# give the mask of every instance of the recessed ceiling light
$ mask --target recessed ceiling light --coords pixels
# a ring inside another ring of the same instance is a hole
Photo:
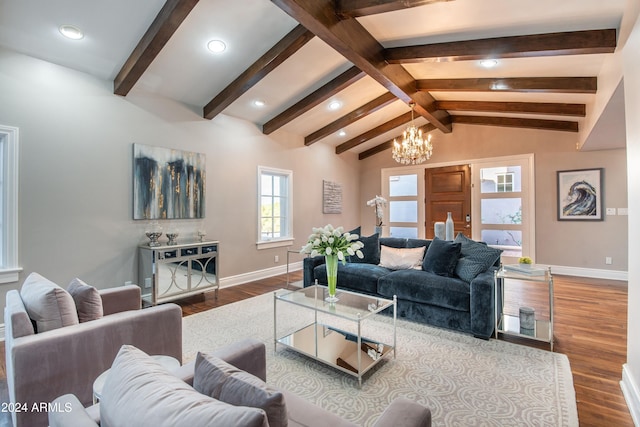
[[[262,100],[256,100],[253,102],[254,106],[259,107],[264,107],[266,103]]]
[[[480,65],[485,68],[492,68],[498,65],[498,61],[495,59],[486,59],[480,61]]]
[[[223,41],[219,40],[212,40],[208,42],[207,47],[211,52],[216,53],[220,53],[226,50],[226,45]]]
[[[340,101],[335,100],[328,104],[329,111],[330,110],[334,111],[341,108],[342,104]]]
[[[346,131],[342,130],[341,129],[338,133],[338,136],[343,137],[345,137],[347,135]]]
[[[76,27],[71,25],[63,25],[59,27],[59,32],[65,37],[74,40],[78,40],[83,39],[84,35],[82,31]]]

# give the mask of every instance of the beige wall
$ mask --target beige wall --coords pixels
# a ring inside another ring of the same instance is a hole
[[[467,125],[454,125],[454,131],[446,135],[438,131],[433,131],[434,153],[428,164],[443,164],[459,160],[468,161],[478,159],[528,153],[534,153],[535,160],[536,212],[536,261],[545,264],[579,268],[627,271],[627,216],[607,216],[603,222],[558,222],[556,211],[556,171],[600,167],[604,168],[604,187],[605,207],[627,208],[626,159],[626,150],[613,150],[586,152],[576,152],[577,134],[568,133]],[[380,168],[398,167],[387,150],[363,161],[361,180],[361,205],[381,191]],[[373,226],[373,210],[362,210],[362,225],[372,224],[365,232],[371,231]],[[613,264],[605,266],[605,257],[612,257]]]
[[[132,143],[139,143],[205,153],[207,157],[207,184],[206,219],[173,221],[182,238],[194,236],[197,229],[206,228],[209,238],[221,241],[220,268],[223,279],[271,269],[284,269],[287,248],[257,250],[257,165],[293,170],[294,180],[294,249],[299,250],[314,227],[330,223],[352,227],[359,223],[359,163],[355,154],[335,156],[333,148],[322,144],[305,147],[301,138],[278,131],[273,137],[264,136],[252,123],[222,115],[211,121],[202,119],[201,113],[167,99],[151,98],[135,91],[125,98],[113,95],[111,82],[97,80],[87,75],[9,51],[0,49],[0,124],[18,127],[20,132],[19,221],[19,261],[24,270],[19,283],[29,273],[36,271],[64,286],[76,276],[101,288],[123,285],[125,281],[137,282],[137,245],[147,241],[144,232],[148,222],[132,220]],[[341,183],[343,187],[343,214],[322,215],[322,179]],[[4,305],[6,290],[18,287],[18,283],[0,285],[0,304]]]

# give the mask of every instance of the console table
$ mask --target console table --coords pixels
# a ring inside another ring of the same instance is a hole
[[[139,260],[138,283],[142,291],[142,299],[152,305],[181,298],[211,290],[215,290],[216,299],[219,287],[218,264],[219,241],[214,241],[198,242],[150,247],[146,244],[139,246]]]

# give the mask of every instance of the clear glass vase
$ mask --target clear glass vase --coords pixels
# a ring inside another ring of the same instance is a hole
[[[335,302],[339,300],[336,296],[337,277],[338,267],[338,255],[325,255],[325,263],[327,275],[328,292],[329,296],[325,300],[328,302]]]

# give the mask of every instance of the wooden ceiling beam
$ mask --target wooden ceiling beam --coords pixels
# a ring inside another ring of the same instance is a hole
[[[237,78],[210,101],[203,109],[203,116],[207,119],[212,119],[276,68],[301,48],[315,36],[302,25],[298,25],[282,39],[247,69]]]
[[[340,154],[348,150],[364,143],[376,137],[397,127],[410,122],[412,118],[412,113],[408,112],[370,130],[348,141],[337,146],[335,150],[336,154]]]
[[[438,62],[489,59],[533,57],[609,53],[614,53],[616,46],[616,29],[611,29],[594,30],[541,34],[483,39],[422,45],[391,48],[384,50],[385,59],[390,63],[399,64],[427,62]]]
[[[395,138],[387,141],[383,143],[364,151],[358,154],[359,160],[362,160],[366,158],[370,157],[376,154],[387,150],[393,147],[394,139],[398,139],[401,138],[401,134]],[[423,134],[430,132],[436,129],[433,125],[429,123],[421,127]]]
[[[479,101],[456,101],[452,100],[448,101],[445,100],[441,101],[436,101],[437,108],[452,111],[474,111],[497,112],[555,115],[584,117],[586,114],[586,108],[585,104],[560,103],[519,102],[501,102]]]
[[[525,128],[541,130],[547,130],[571,132],[578,132],[578,123],[571,121],[536,119],[523,118],[503,117],[475,116],[451,115],[454,124],[467,124],[493,126]]]
[[[452,1],[450,0],[336,0],[336,11],[340,16],[353,18],[363,16],[394,11],[409,8],[445,1]]]
[[[118,73],[114,80],[114,94],[124,96],[126,96],[150,65],[187,16],[197,4],[199,0],[167,0],[152,23],[138,43]]]
[[[268,135],[328,99],[365,76],[366,74],[356,67],[352,67],[322,87],[295,104],[263,125],[263,133]]]
[[[597,77],[527,77],[525,78],[488,78],[446,79],[439,79],[417,80],[416,85],[417,89],[421,91],[465,91],[474,92],[478,91],[499,92],[527,92],[550,93],[580,93],[591,94],[596,93],[597,87]]]
[[[398,100],[394,95],[389,92],[386,93],[351,112],[320,129],[305,137],[304,145],[308,146],[337,131],[367,116]]]
[[[436,111],[434,98],[426,92],[416,92],[415,80],[401,64],[388,64],[383,57],[384,47],[355,19],[341,19],[335,11],[333,0],[273,0],[271,1],[311,31],[357,67],[363,71],[400,99],[407,103],[414,101],[416,113],[424,117],[445,133],[451,132],[451,125],[446,119],[449,114],[445,111]]]

